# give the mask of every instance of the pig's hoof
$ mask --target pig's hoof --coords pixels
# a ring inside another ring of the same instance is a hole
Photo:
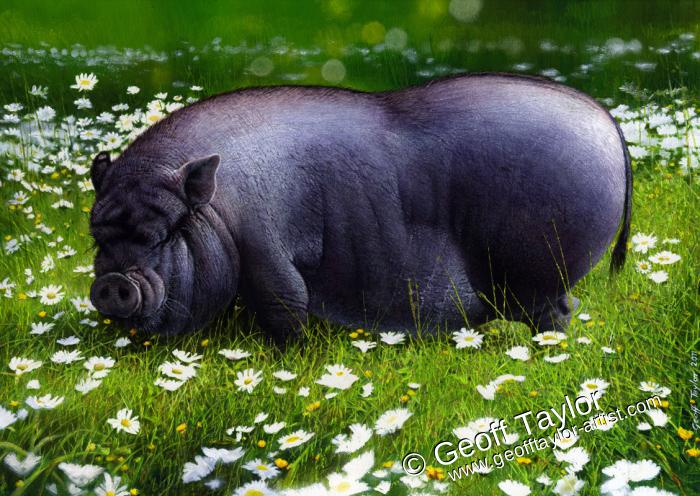
[[[569,327],[571,320],[573,314],[580,304],[580,300],[570,295],[563,295],[558,299],[554,305],[548,305],[540,312],[534,315],[530,322],[528,322],[533,334],[550,331],[563,332]]]

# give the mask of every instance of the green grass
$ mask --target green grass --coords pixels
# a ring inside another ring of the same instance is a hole
[[[638,389],[640,381],[653,381],[672,389],[665,407],[670,423],[642,433],[636,427],[646,416],[625,419],[609,431],[583,434],[577,444],[588,450],[591,460],[577,476],[586,482],[581,494],[596,494],[605,478],[601,470],[620,459],[650,459],[661,467],[661,475],[647,484],[685,495],[700,494],[700,458],[689,457],[687,450],[700,447],[696,437],[683,441],[675,430],[692,427],[691,396],[693,372],[690,353],[700,351],[698,296],[700,202],[695,169],[680,175],[680,165],[697,165],[696,141],[665,159],[656,148],[648,159],[636,160],[632,233],[654,233],[660,243],[646,255],[630,251],[625,269],[614,277],[609,276],[607,255],[573,290],[591,321],[574,318],[565,342],[549,350],[535,344],[526,326],[496,320],[478,329],[486,336],[481,349],[457,350],[449,335],[421,336],[394,347],[381,343],[364,355],[351,344],[353,330],[317,320],[304,330],[304,339],[282,351],[267,344],[255,325],[234,309],[197,334],[170,338],[138,334],[132,336],[96,315],[78,315],[69,299],[88,295],[91,277],[73,272],[75,266],[91,264],[94,253],[88,230],[88,212],[95,197],[78,189],[79,175],[59,165],[55,175],[31,172],[27,155],[4,150],[2,144],[20,141],[4,134],[0,136],[0,235],[6,241],[32,235],[14,255],[0,251],[0,281],[6,277],[17,285],[9,298],[0,297],[0,406],[17,413],[29,395],[52,393],[66,398],[55,410],[34,412],[0,432],[0,458],[12,451],[32,451],[43,456],[39,469],[22,480],[0,464],[0,494],[46,494],[46,485],[65,480],[55,466],[62,461],[100,465],[143,494],[203,494],[203,483],[181,484],[182,468],[207,446],[246,448],[244,460],[215,469],[225,483],[222,495],[255,478],[240,465],[254,458],[269,458],[281,435],[301,428],[316,434],[307,444],[276,454],[291,463],[277,482],[281,488],[321,481],[367,448],[375,451],[375,470],[412,452],[421,453],[434,467],[433,446],[441,440],[457,441],[451,430],[483,416],[504,418],[524,441],[529,437],[513,417],[519,413],[559,407],[567,394],[575,397],[585,379],[602,378],[611,384],[600,402],[607,412],[650,396]],[[0,27],[0,44],[16,42],[35,47],[42,39],[59,48],[79,41],[87,45],[152,46],[171,55],[166,62],[82,65],[82,60],[61,66],[46,58],[32,65],[3,56],[0,103],[21,102],[30,110],[49,103],[62,116],[94,117],[117,102],[128,101],[132,111],[143,106],[156,90],[189,96],[188,84],[202,84],[208,94],[234,87],[284,83],[283,74],[304,72],[304,83],[323,83],[319,68],[330,56],[342,59],[348,74],[342,85],[365,89],[389,88],[425,80],[418,72],[432,56],[437,63],[473,70],[508,70],[515,62],[533,61],[533,71],[556,66],[575,87],[639,108],[649,103],[669,108],[699,111],[695,84],[700,65],[685,52],[664,56],[650,52],[601,62],[592,74],[578,79],[571,74],[592,56],[584,51],[587,42],[604,43],[609,36],[638,37],[647,45],[661,46],[684,32],[699,32],[691,2],[615,2],[543,2],[542,12],[524,11],[521,2],[487,2],[478,22],[462,25],[443,10],[430,10],[427,2],[410,3],[402,10],[383,4],[365,7],[351,1],[330,2],[315,10],[289,9],[288,21],[260,7],[239,5],[231,23],[226,23],[226,2],[213,2],[208,10],[178,2],[167,14],[161,9],[141,11],[139,1],[124,2],[112,12],[97,6],[76,20],[77,2],[63,3],[64,11],[44,1],[45,15],[36,17],[28,4],[10,1],[0,8],[6,22]],[[499,494],[498,482],[508,478],[529,484],[535,494],[553,494],[534,480],[544,472],[557,481],[565,470],[549,449],[529,456],[529,463],[510,463],[486,476],[476,475],[446,485],[447,494]],[[361,27],[374,20],[406,29],[410,46],[418,48],[418,62],[410,62],[395,53],[380,53],[368,61],[345,50],[351,44],[361,44]],[[336,455],[331,439],[356,422],[372,427],[383,411],[407,407],[413,415],[398,433],[374,437],[354,455]],[[82,356],[111,356],[118,362],[99,388],[83,396],[73,388],[86,374],[81,363],[55,365],[48,358],[62,348],[55,339],[77,335]],[[197,376],[173,393],[154,386],[158,368],[176,349],[204,354]],[[180,61],[171,54],[185,39],[200,47],[219,34],[228,43],[263,41],[261,53],[227,56],[199,50]],[[635,263],[664,248],[683,257],[668,267],[669,281],[657,285],[635,269]],[[343,363],[361,378],[352,388],[326,400],[327,388],[315,384],[329,364]],[[23,186],[6,178],[9,170],[22,169],[30,181],[62,188],[61,194],[36,191],[21,209],[6,203]],[[94,71],[101,80],[90,95],[96,110],[74,110],[75,91],[68,88],[76,72]],[[259,426],[239,442],[225,433],[230,426],[249,425],[260,411],[288,425],[277,435],[264,434]],[[485,48],[471,53],[460,44],[470,40],[497,41],[511,35],[521,38],[525,47],[518,55]],[[139,435],[117,433],[106,422],[127,406],[142,420]],[[299,46],[320,48],[320,55],[271,54],[269,40],[280,33]],[[505,373],[525,376],[524,382],[503,384],[494,401],[484,400],[475,389]],[[66,296],[58,305],[48,306],[25,294],[50,284],[61,285]],[[264,381],[250,394],[236,390],[236,373],[249,368],[263,371]],[[6,366],[15,355],[44,361],[42,368],[18,377]],[[260,54],[272,57],[276,69],[268,78],[251,75],[247,70],[252,59]],[[76,139],[71,162],[86,164],[98,146]],[[536,47],[543,37],[574,46],[574,53],[544,52]],[[29,335],[31,323],[52,321],[53,314],[66,310],[52,331],[40,336]],[[532,356],[528,362],[513,361],[504,352],[516,344],[529,347]],[[217,354],[222,348],[243,348],[253,355],[235,363]],[[51,140],[43,147],[50,155],[32,159],[41,165],[55,165],[59,146]],[[47,102],[26,94],[33,83],[51,86]],[[653,60],[660,67],[646,74],[629,68],[635,60]],[[297,379],[283,384],[271,376],[282,368],[298,373]],[[618,89],[626,81],[651,91],[646,95],[631,95]],[[110,31],[98,20],[110,13],[124,25]],[[39,266],[46,255],[53,254],[57,267],[43,274]],[[572,356],[560,364],[545,363],[544,356],[567,352]],[[67,244],[78,252],[70,258],[56,260],[56,252]],[[123,92],[130,83],[142,87],[141,94],[127,97]],[[72,201],[74,208],[52,209],[59,197]],[[132,345],[114,348],[117,337],[131,336]],[[361,384],[374,383],[373,395],[361,397]],[[37,280],[25,285],[24,269],[31,268]],[[100,321],[96,328],[79,323],[85,316]],[[408,494],[405,486],[396,483],[390,495]],[[25,389],[31,378],[41,383],[39,392]],[[368,329],[364,339],[379,341],[378,331]],[[55,229],[46,235],[35,228],[39,222]],[[287,395],[274,394],[273,386],[288,386]],[[296,394],[301,385],[311,389],[308,398]],[[664,238],[679,238],[680,244],[661,245]],[[658,90],[690,86],[671,95]],[[446,469],[453,469],[474,459],[462,459]],[[575,341],[584,335],[593,341],[587,345]],[[604,354],[602,346],[612,347],[616,354]],[[0,122],[1,133],[14,125]],[[433,481],[422,490],[435,493]],[[422,385],[411,393],[409,382]],[[32,206],[33,219],[22,208]]]

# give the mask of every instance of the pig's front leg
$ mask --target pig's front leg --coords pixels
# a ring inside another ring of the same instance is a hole
[[[250,275],[247,282],[247,293],[244,297],[245,302],[255,314],[258,323],[269,338],[279,345],[284,345],[300,335],[301,326],[308,324],[308,295],[306,285],[301,275],[291,262],[282,265],[278,264],[271,265],[261,264]]]

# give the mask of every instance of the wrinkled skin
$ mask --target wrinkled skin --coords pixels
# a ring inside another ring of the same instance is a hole
[[[199,328],[232,304],[238,294],[270,336],[283,342],[312,314],[343,324],[411,330],[479,324],[498,317],[521,321],[538,330],[566,328],[573,308],[567,291],[597,263],[614,237],[622,218],[623,226],[613,253],[613,266],[622,266],[630,219],[631,175],[628,155],[615,121],[594,100],[570,88],[537,78],[488,74],[450,78],[396,92],[364,93],[329,88],[291,87],[250,89],[223,94],[181,109],[145,132],[113,162],[105,152],[95,157],[92,173],[96,196],[90,228],[98,247],[91,299],[99,310],[130,326],[171,335]]]

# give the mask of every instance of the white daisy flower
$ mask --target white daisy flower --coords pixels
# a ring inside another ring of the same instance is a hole
[[[391,345],[395,345],[400,344],[404,342],[406,338],[406,333],[400,332],[380,332],[380,340],[386,344]]]
[[[326,366],[327,373],[322,376],[316,383],[331,388],[345,390],[351,387],[353,383],[360,378],[354,375],[350,369],[341,364],[335,364],[333,365]]]
[[[296,378],[297,374],[291,372],[286,370],[281,370],[274,372],[272,375],[276,378],[280,380],[285,382],[290,381]]]
[[[75,76],[75,84],[70,87],[79,91],[91,91],[95,86],[98,82],[96,75],[92,73],[82,73]]]
[[[267,424],[263,425],[263,429],[265,433],[270,434],[275,434],[279,432],[280,430],[286,426],[286,422],[275,422],[277,423]]]
[[[374,389],[373,383],[369,382],[362,386],[362,391],[361,396],[365,398],[370,396],[372,393]]]
[[[261,481],[254,481],[246,484],[240,487],[234,491],[233,496],[277,496],[277,493],[267,486],[265,482]]]
[[[177,350],[177,349],[172,351],[172,354],[182,362],[184,363],[191,364],[195,366],[199,365],[197,362],[203,358],[203,355],[191,353],[185,351]]]
[[[476,349],[480,348],[483,341],[483,335],[471,329],[462,328],[460,331],[453,332],[453,337],[451,338],[455,341],[457,349],[472,348]]]
[[[579,479],[573,474],[569,474],[564,476],[559,480],[557,482],[552,492],[560,496],[573,496],[578,494],[585,484],[585,482]]]
[[[53,409],[60,405],[64,401],[64,397],[54,397],[49,394],[40,397],[34,396],[26,397],[25,403],[33,409],[36,410],[46,409],[48,410]]]
[[[675,254],[669,251],[662,251],[648,258],[653,263],[663,265],[668,265],[673,264],[677,262],[681,259],[680,255]]]
[[[18,418],[16,414],[8,410],[1,406],[0,407],[0,431],[1,431],[8,427],[17,421]]]
[[[351,432],[350,436],[343,434],[339,434],[332,439],[332,444],[336,445],[336,453],[354,453],[363,447],[369,440],[372,436],[373,432],[371,428],[362,424],[356,423],[350,425],[349,428]]]
[[[237,379],[233,382],[238,388],[239,391],[244,391],[248,393],[252,393],[255,387],[262,382],[262,372],[251,368],[241,371],[237,372]]]
[[[549,363],[560,363],[566,360],[570,357],[570,355],[565,353],[560,354],[551,356],[545,356],[543,360]]]
[[[69,351],[59,350],[52,355],[50,359],[53,363],[62,364],[68,364],[72,363],[76,361],[84,360],[84,357],[81,356],[81,352],[78,350],[73,350]]]
[[[248,357],[252,354],[244,350],[236,349],[233,350],[229,349],[221,349],[218,353],[230,360],[234,361],[243,359]]]
[[[171,392],[177,390],[185,384],[186,381],[165,379],[161,378],[157,378],[154,382],[154,386],[155,385],[164,389]]]
[[[196,376],[197,370],[193,365],[184,364],[180,362],[171,362],[167,361],[159,366],[159,372],[168,377],[182,381],[186,381]]]
[[[59,302],[63,299],[64,295],[61,291],[62,286],[50,285],[42,288],[39,292],[40,300],[42,304],[49,305],[53,305]]]
[[[89,464],[84,465],[62,462],[57,466],[76,487],[81,488],[93,482],[99,475],[103,473],[104,469],[98,466]]]
[[[531,492],[530,487],[520,482],[508,479],[500,482],[498,484],[499,489],[506,494],[510,496],[528,496]]]
[[[645,253],[656,246],[657,239],[654,235],[649,235],[638,233],[633,236],[631,240],[633,245],[633,250],[636,252]]]
[[[15,474],[20,478],[24,478],[35,470],[42,458],[31,452],[27,452],[23,459],[21,461],[15,452],[9,452],[4,459],[4,464]]]
[[[353,340],[355,341],[351,341],[352,346],[356,347],[357,348],[363,353],[365,353],[371,349],[376,348],[377,344],[378,343],[364,340]]]
[[[140,431],[140,423],[137,416],[132,416],[132,409],[124,408],[117,412],[116,418],[111,418],[107,420],[107,423],[120,433],[122,431],[134,435]]]
[[[553,331],[548,331],[536,334],[532,339],[541,346],[550,346],[557,345],[561,342],[566,339],[566,335],[564,333]]]
[[[395,409],[387,411],[380,416],[375,425],[375,430],[378,435],[383,436],[393,433],[401,429],[403,425],[413,414],[407,409]]]
[[[43,362],[26,358],[17,357],[13,357],[10,361],[9,366],[10,370],[14,371],[17,376],[30,372],[41,367]]]
[[[199,481],[210,475],[213,471],[216,465],[217,460],[204,456],[195,456],[195,462],[186,462],[183,469],[182,480],[185,484]]]
[[[666,271],[660,270],[662,271],[657,271],[649,273],[648,275],[649,279],[658,284],[665,283],[668,279],[668,274]]]
[[[242,465],[243,468],[251,472],[264,481],[265,480],[277,477],[280,472],[278,468],[273,464],[267,463],[258,458],[256,458]]]
[[[526,361],[530,359],[530,354],[528,348],[524,346],[514,346],[504,353],[515,360]]]
[[[305,443],[313,437],[315,433],[299,430],[292,433],[277,439],[281,450],[289,449],[300,445]]]
[[[95,389],[101,385],[102,381],[89,377],[80,381],[76,384],[74,389],[84,395]]]
[[[49,331],[54,327],[55,323],[43,322],[36,323],[32,323],[31,328],[30,335],[40,335],[44,334]]]
[[[115,365],[115,360],[109,357],[105,357],[93,356],[88,359],[84,364],[84,368],[91,373],[92,378],[97,379],[101,379],[107,376],[111,369]]]

